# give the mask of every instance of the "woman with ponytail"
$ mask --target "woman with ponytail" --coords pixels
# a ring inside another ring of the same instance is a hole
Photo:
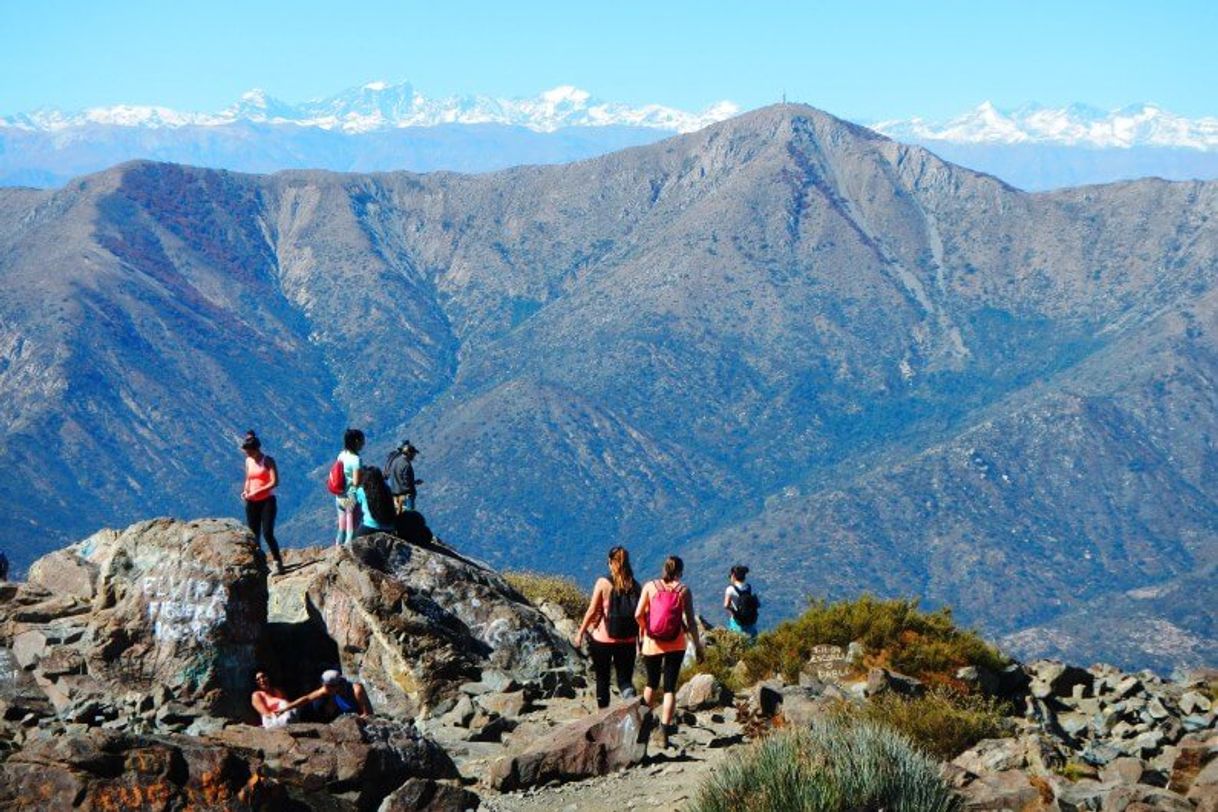
[[[609,706],[611,669],[616,672],[619,695],[623,698],[634,697],[633,678],[637,647],[638,628],[635,613],[641,590],[633,575],[628,550],[616,545],[608,554],[608,576],[598,578],[587,610],[580,626],[573,639],[574,644],[578,649],[590,629],[589,649],[595,674],[597,703],[600,709]]]

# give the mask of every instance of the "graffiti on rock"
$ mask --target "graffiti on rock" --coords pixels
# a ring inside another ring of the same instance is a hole
[[[147,602],[149,619],[153,626],[154,636],[158,641],[173,642],[180,640],[205,638],[226,620],[228,591],[224,584],[206,578],[176,575],[146,576],[142,584],[144,596]]]

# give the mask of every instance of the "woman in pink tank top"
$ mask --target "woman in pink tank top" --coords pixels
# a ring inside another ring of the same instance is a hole
[[[274,533],[277,505],[273,491],[278,486],[278,472],[274,459],[262,452],[260,440],[251,428],[240,445],[246,456],[245,465],[245,476],[242,498],[245,504],[247,524],[254,535],[257,544],[263,536],[276,564],[277,574],[283,574],[285,570]]]

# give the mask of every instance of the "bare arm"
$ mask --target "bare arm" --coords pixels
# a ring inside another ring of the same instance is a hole
[[[700,661],[702,657],[703,645],[700,637],[700,633],[695,612],[693,603],[692,592],[686,587],[683,591],[683,599],[686,627],[692,638]]]
[[[643,587],[638,604],[635,617],[639,627],[639,641],[641,645],[643,639],[647,634],[647,618],[652,591],[652,586],[650,582]]]
[[[595,626],[599,620],[602,612],[604,595],[604,579],[597,579],[589,604],[582,621],[573,639],[574,644],[578,647],[581,643],[586,632]]]
[[[315,690],[289,703],[283,710],[292,710],[316,700],[324,697],[327,695],[324,687]]]

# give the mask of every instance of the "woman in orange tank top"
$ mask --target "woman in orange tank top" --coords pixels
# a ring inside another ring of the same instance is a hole
[[[277,574],[283,574],[285,570],[274,533],[274,525],[277,512],[277,503],[273,492],[278,484],[278,472],[274,459],[261,451],[261,442],[252,429],[247,433],[240,447],[246,455],[244,484],[242,495],[245,505],[247,523],[258,544],[263,536],[275,562]]]
[[[624,547],[615,546],[608,553],[609,575],[597,579],[588,608],[572,642],[578,649],[590,632],[589,649],[595,676],[597,704],[600,709],[609,706],[611,668],[616,671],[619,695],[625,700],[634,696],[633,678],[637,647],[637,621],[634,616],[640,589],[633,575],[628,552]]]

